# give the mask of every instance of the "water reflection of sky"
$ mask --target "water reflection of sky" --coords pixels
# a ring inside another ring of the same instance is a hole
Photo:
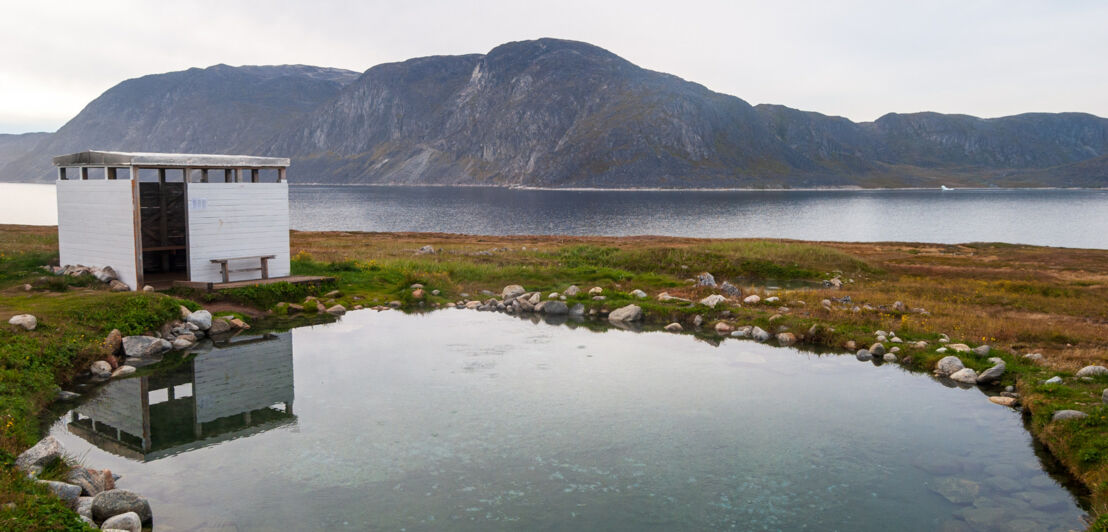
[[[151,497],[159,529],[186,530],[232,526],[240,530],[295,529],[611,529],[616,530],[747,529],[935,530],[948,521],[1001,527],[1031,523],[1043,530],[1081,527],[1080,512],[1070,495],[1044,472],[1017,412],[992,404],[976,389],[951,388],[896,367],[730,340],[717,346],[685,336],[660,333],[596,332],[571,324],[556,326],[476,311],[443,311],[418,316],[360,310],[333,324],[293,330],[290,376],[295,398],[294,421],[242,436],[206,439],[206,444],[146,462],[106,453],[66,430],[67,415],[52,430],[88,463],[124,474],[121,485]],[[260,388],[282,391],[285,359],[263,350],[227,352],[212,350],[206,361],[224,369],[191,368],[223,384],[229,417],[242,424],[236,405],[258,413],[257,401],[234,398]],[[936,492],[938,484],[966,480],[978,491],[962,504],[954,504]],[[244,368],[279,376],[270,387]]]

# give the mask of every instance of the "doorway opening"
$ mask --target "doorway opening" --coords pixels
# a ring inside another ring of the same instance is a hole
[[[186,181],[181,171],[181,181],[167,179],[166,170],[158,168],[156,180],[144,180],[141,170],[139,177],[140,230],[141,235],[142,273],[141,284],[162,288],[171,285],[174,280],[188,280],[187,220],[186,201]]]

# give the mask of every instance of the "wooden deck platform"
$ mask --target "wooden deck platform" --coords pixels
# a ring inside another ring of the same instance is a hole
[[[334,277],[312,276],[287,276],[285,277],[274,277],[266,279],[245,280],[241,281],[221,282],[195,282],[180,280],[173,281],[173,286],[209,291],[238,288],[260,285],[271,284],[285,282],[293,284],[298,284],[317,285],[334,281]]]

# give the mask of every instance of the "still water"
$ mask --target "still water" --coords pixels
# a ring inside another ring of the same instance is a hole
[[[1108,249],[1108,190],[949,190],[779,191],[565,191],[482,188],[298,186],[291,189],[292,227],[305,230],[419,231],[477,234],[657,235],[721,238],[759,237],[838,241],[899,241],[943,243],[1000,242],[1066,247]]]
[[[727,238],[756,237],[843,241],[902,241],[943,243],[1000,242],[1067,247],[1108,249],[1108,190],[952,190],[780,191],[560,191],[457,187],[292,186],[290,190],[291,228],[302,230],[387,231],[423,231],[491,235],[526,234],[610,235],[659,235]],[[0,223],[54,225],[57,219],[53,185],[0,184]]]
[[[112,382],[59,418],[50,431],[88,464],[122,474],[119,485],[150,497],[157,530],[836,530],[852,531],[1019,530],[1059,531],[1084,528],[1077,499],[1051,476],[1016,411],[989,403],[980,390],[951,387],[896,367],[733,340],[716,345],[687,336],[614,330],[598,333],[573,324],[553,325],[499,314],[449,309],[415,317],[396,312],[351,311],[338,322],[259,337],[240,337],[159,373]]]

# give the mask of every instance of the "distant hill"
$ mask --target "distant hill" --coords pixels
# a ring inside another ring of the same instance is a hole
[[[1108,154],[1108,119],[1080,113],[1028,114],[991,119],[933,113],[889,114],[867,124],[775,105],[754,105],[671,75],[645,70],[601,48],[580,42],[542,39],[500,45],[486,54],[428,57],[375,66],[363,74],[311,67],[215,67],[151,76],[123,82],[88,105],[75,119],[0,171],[4,179],[42,179],[50,174],[49,156],[91,148],[279,155],[293,157],[290,179],[296,182],[418,184],[477,184],[549,187],[757,187],[1052,186],[1108,186],[1108,165],[1100,161]]]
[[[53,179],[52,156],[90,149],[207,153],[257,153],[268,149],[267,141],[280,132],[293,128],[309,113],[338,94],[344,85],[358,77],[356,72],[302,65],[233,67],[218,65],[206,68],[146,76],[125,81],[113,87],[91,102],[76,116],[55,133],[43,139],[33,148],[0,168],[0,177],[12,181],[39,181]]]

